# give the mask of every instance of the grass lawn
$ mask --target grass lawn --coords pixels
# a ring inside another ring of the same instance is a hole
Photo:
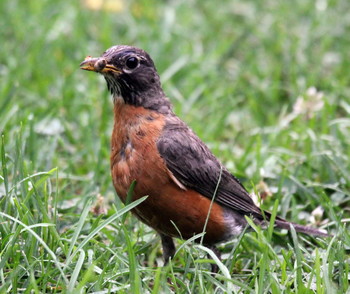
[[[0,247],[0,293],[320,293],[350,293],[350,75],[350,2],[346,0],[244,1],[196,1],[192,0],[158,1],[111,1],[103,7],[94,7],[101,1],[14,0],[0,2]],[[177,253],[169,266],[162,267],[160,240],[153,230],[139,222],[128,212],[135,203],[125,207],[118,199],[112,186],[109,168],[109,139],[113,122],[112,101],[102,77],[79,70],[79,63],[88,55],[97,56],[114,44],[128,44],[143,48],[153,57],[162,79],[164,90],[174,103],[174,110],[210,147],[226,166],[240,179],[251,193],[260,196],[263,208],[273,211],[291,221],[323,228],[335,234],[333,239],[314,238],[292,232],[255,229],[219,247],[223,258],[222,263],[208,259],[208,248],[177,239]],[[221,268],[215,277],[210,272],[210,262],[217,262]]]

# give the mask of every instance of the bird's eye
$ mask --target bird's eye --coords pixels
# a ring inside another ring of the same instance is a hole
[[[139,60],[135,57],[131,57],[127,59],[126,62],[126,67],[129,69],[135,69],[139,64]]]

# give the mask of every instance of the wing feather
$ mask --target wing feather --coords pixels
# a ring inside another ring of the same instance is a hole
[[[261,215],[260,209],[253,202],[249,194],[243,186],[219,161],[202,141],[177,116],[172,116],[167,122],[162,135],[157,142],[157,148],[167,167],[171,173],[184,187],[192,189],[211,199],[214,195],[216,190],[215,201],[236,211],[239,211],[245,214],[254,214]]]

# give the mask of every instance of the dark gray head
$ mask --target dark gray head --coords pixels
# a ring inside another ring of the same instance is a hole
[[[159,76],[152,60],[148,53],[141,49],[130,46],[122,45],[118,45],[110,48],[103,53],[101,57],[97,58],[87,57],[80,65],[81,69],[98,72],[104,76],[107,82],[107,87],[112,94],[115,101],[122,98],[125,103],[137,106],[141,106],[162,112],[166,112],[170,110],[170,103],[166,97],[162,89]]]

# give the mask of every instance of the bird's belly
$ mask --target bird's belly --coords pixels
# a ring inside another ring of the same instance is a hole
[[[160,233],[170,236],[187,239],[205,231],[204,244],[214,244],[226,240],[237,233],[232,231],[233,227],[238,234],[242,229],[242,227],[235,227],[232,218],[228,217],[227,211],[215,202],[211,205],[211,200],[204,196],[193,190],[183,190],[170,179],[163,165],[156,164],[163,161],[160,157],[151,164],[152,158],[148,153],[149,160],[135,164],[128,164],[128,161],[120,162],[116,163],[112,168],[113,180],[116,191],[121,200],[125,203],[127,192],[131,184],[135,179],[136,183],[131,200],[135,200],[147,195],[148,197],[145,201],[133,209],[133,213],[142,221]]]
[[[204,244],[214,244],[227,239],[230,234],[226,225],[224,212],[221,206],[214,202],[210,209],[211,200],[192,190],[183,191],[175,187],[168,186],[166,189],[162,190],[156,195],[152,195],[146,200],[145,204],[136,208],[136,213],[140,219],[159,232],[174,237],[188,239],[199,233],[205,232],[204,239]]]

